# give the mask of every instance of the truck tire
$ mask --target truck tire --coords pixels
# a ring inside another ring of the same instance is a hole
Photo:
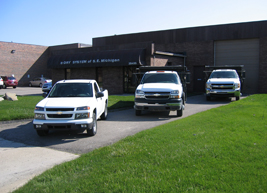
[[[38,135],[41,136],[47,136],[49,132],[49,130],[36,130]]]
[[[94,136],[97,132],[97,123],[96,114],[94,111],[93,116],[93,123],[92,128],[88,128],[87,131],[87,135],[92,136]]]
[[[238,95],[236,98],[236,100],[237,102],[240,98]]]
[[[183,114],[183,108],[182,106],[180,110],[177,110],[177,117],[181,117]]]
[[[135,110],[135,115],[137,116],[141,116],[141,110]]]
[[[104,112],[101,114],[101,118],[102,120],[106,120],[107,119],[108,111],[107,102],[106,100]]]

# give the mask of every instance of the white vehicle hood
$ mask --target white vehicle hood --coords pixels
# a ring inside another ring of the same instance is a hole
[[[157,90],[155,91],[162,92],[169,92],[173,90],[179,90],[177,89],[181,88],[181,84],[165,83],[147,83],[145,84],[141,84],[136,88],[139,90],[141,90],[145,92],[153,91]]]
[[[208,80],[207,83],[224,84],[238,83],[240,82],[238,78],[212,78]]]
[[[60,107],[68,108],[69,107],[75,108],[76,107],[88,106],[92,103],[89,102],[93,101],[93,98],[87,97],[67,97],[65,98],[46,98],[39,102],[36,106],[41,107],[47,108]]]

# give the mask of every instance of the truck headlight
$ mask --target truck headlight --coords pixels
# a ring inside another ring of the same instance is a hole
[[[75,114],[75,119],[86,119],[90,117],[90,113],[79,113]]]
[[[88,106],[84,106],[82,107],[77,107],[76,111],[77,109],[77,111],[82,110],[90,110],[90,107]]]
[[[240,83],[235,83],[235,89],[240,88]]]
[[[135,98],[145,98],[144,92],[141,90],[136,90],[135,94]]]
[[[211,84],[210,83],[206,83],[206,89],[211,89]]]
[[[171,91],[170,95],[171,93],[171,97],[169,98],[174,98],[179,99],[180,98],[179,95],[179,90],[175,90]]]
[[[35,119],[45,120],[45,114],[39,113],[35,113]]]
[[[36,106],[35,109],[35,111],[44,111],[44,109],[45,108],[41,107]]]

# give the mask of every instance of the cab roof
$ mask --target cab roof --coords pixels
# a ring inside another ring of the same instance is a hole
[[[95,82],[95,80],[89,79],[72,79],[68,80],[61,80],[56,83],[91,83]]]

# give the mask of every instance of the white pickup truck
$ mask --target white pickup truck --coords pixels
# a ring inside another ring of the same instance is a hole
[[[241,91],[241,85],[239,77],[237,72],[233,69],[216,69],[218,70],[213,70],[209,78],[206,83],[206,98],[208,101],[211,100],[211,97],[235,97],[237,101],[238,100],[240,99]]]
[[[94,136],[97,132],[97,119],[107,119],[108,93],[107,89],[101,92],[97,83],[95,80],[63,80],[57,82],[53,87],[49,93],[44,95],[45,98],[38,103],[35,108],[34,112],[35,116],[33,121],[33,125],[37,132],[38,136],[44,136],[48,134],[50,130],[62,130],[66,129],[71,130],[86,130],[89,136]]]
[[[181,81],[177,72],[173,71],[149,71],[144,74],[142,79],[135,92],[135,104],[134,106],[136,115],[139,116],[141,115],[142,111],[146,110],[151,111],[177,111],[177,116],[182,116],[185,103],[185,94],[183,91],[183,87]]]

